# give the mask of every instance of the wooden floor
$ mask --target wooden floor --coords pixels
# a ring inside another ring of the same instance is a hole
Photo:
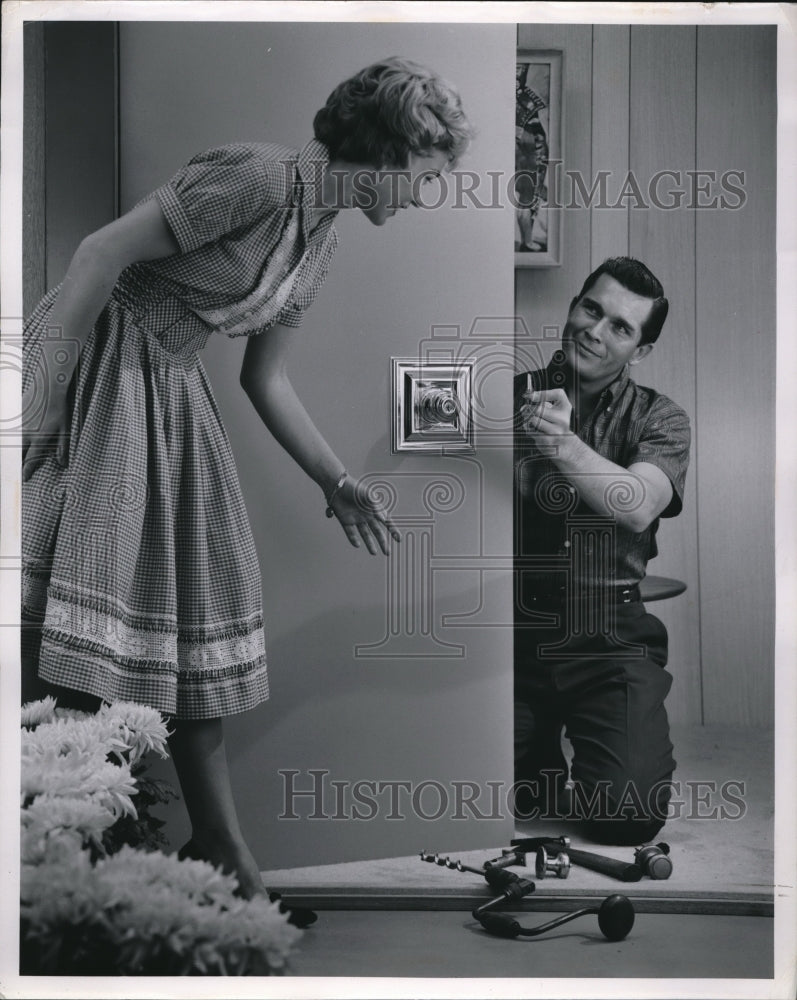
[[[541,937],[510,940],[489,936],[467,912],[379,912],[325,911],[305,936],[291,962],[291,975],[305,977],[376,977],[569,979],[582,978],[772,979],[773,973],[773,922],[772,918],[710,915],[639,914],[627,939],[611,943],[602,936],[595,916],[582,917]],[[531,927],[546,919],[538,914],[529,914],[520,922]],[[424,996],[424,991],[408,983],[407,996]],[[460,984],[453,995],[465,995]]]
[[[772,915],[774,870],[773,855],[773,745],[770,733],[706,728],[674,732],[677,747],[680,815],[668,822],[657,839],[670,844],[673,873],[667,881],[644,880],[627,888],[640,912],[711,912],[729,915]],[[469,910],[489,897],[484,879],[421,862],[418,855],[404,857],[263,872],[265,883],[300,901],[325,908],[428,908]],[[523,903],[527,909],[543,909],[561,901],[570,909],[618,890],[618,883],[596,873],[573,866],[568,880],[548,879],[536,882],[536,892]],[[596,847],[585,842],[566,822],[539,822],[517,825],[518,836],[570,834],[572,845],[631,862],[632,848]],[[477,868],[507,845],[496,844],[454,856]],[[447,844],[426,844],[418,846],[446,856]]]
[[[265,884],[282,890],[287,900],[319,908],[319,922],[307,931],[291,966],[294,977],[422,977],[441,982],[449,977],[515,979],[515,996],[527,995],[517,977],[533,979],[618,978],[716,979],[751,980],[751,996],[773,976],[775,929],[773,914],[773,747],[770,733],[707,728],[675,732],[683,807],[658,836],[670,845],[674,872],[669,880],[624,884],[575,866],[567,879],[536,880],[536,891],[512,911],[524,926],[535,926],[559,912],[597,904],[608,895],[619,891],[632,899],[637,916],[627,940],[615,944],[603,938],[594,915],[583,917],[539,938],[508,940],[489,936],[468,912],[490,897],[483,878],[422,862],[418,855],[341,864],[263,872]],[[588,845],[566,822],[518,824],[518,836],[569,834],[573,845],[630,862],[634,850]],[[458,856],[476,867],[509,845],[495,844]],[[425,995],[413,980],[406,983],[407,995]],[[471,995],[459,981],[449,995],[462,996]],[[427,844],[426,849],[446,855],[446,844]],[[574,982],[572,996],[580,994]]]

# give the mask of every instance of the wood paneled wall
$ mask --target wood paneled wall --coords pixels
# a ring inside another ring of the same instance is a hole
[[[700,164],[713,162],[744,171],[746,203],[742,211],[704,211],[697,216],[695,253],[700,265],[695,307],[697,330],[697,445],[700,458],[698,508],[704,701],[706,720],[754,724],[772,712],[774,617],[775,324],[776,104],[775,28],[767,27],[753,31],[725,28],[697,32],[697,157]]]
[[[774,499],[776,40],[775,27],[528,25],[518,26],[518,47],[564,50],[564,170],[580,172],[588,190],[600,171],[609,171],[606,200],[567,207],[571,193],[564,176],[563,261],[561,267],[516,271],[516,307],[532,338],[541,337],[543,328],[563,324],[568,303],[591,268],[607,256],[628,253],[645,261],[660,278],[671,301],[670,317],[657,347],[634,376],[671,396],[689,412],[693,429],[693,449],[684,510],[678,519],[661,522],[660,555],[650,566],[651,573],[684,578],[689,588],[682,597],[653,606],[670,632],[670,667],[676,680],[668,703],[673,722],[770,725],[774,713]],[[732,169],[744,177],[729,177],[724,188],[720,177]],[[619,207],[614,206],[624,187],[630,194]],[[714,171],[713,178],[694,171]]]
[[[672,718],[692,722],[704,721],[701,660],[700,629],[702,591],[698,553],[697,484],[699,480],[699,458],[696,443],[696,358],[695,292],[698,263],[695,256],[695,210],[684,206],[670,210],[651,206],[645,209],[629,208],[628,253],[645,261],[661,280],[670,300],[670,313],[660,339],[648,360],[635,371],[635,376],[675,399],[691,416],[693,440],[684,509],[679,519],[662,521],[659,539],[660,557],[653,563],[652,572],[683,579],[689,585],[686,594],[674,601],[663,602],[652,609],[667,624],[670,636],[670,668],[675,678],[670,703]],[[644,27],[631,30],[629,60],[629,167],[647,197],[652,178],[661,170],[672,170],[682,181],[672,183],[672,190],[683,188],[687,170],[695,170],[695,29],[691,27],[657,28]],[[665,185],[659,185],[664,203]]]

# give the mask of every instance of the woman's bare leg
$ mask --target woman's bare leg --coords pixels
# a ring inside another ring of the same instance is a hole
[[[192,827],[192,843],[199,855],[237,878],[242,896],[248,898],[265,893],[257,865],[243,837],[239,822],[231,788],[221,719],[203,720],[172,720],[173,731],[169,744]]]

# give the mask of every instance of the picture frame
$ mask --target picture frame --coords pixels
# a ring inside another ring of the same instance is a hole
[[[563,51],[518,49],[516,60],[516,105],[514,198],[515,214],[514,232],[515,266],[520,268],[559,266],[562,261],[562,208],[556,197],[557,183],[556,174],[562,167],[563,95]]]

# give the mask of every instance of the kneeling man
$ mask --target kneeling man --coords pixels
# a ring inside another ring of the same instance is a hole
[[[690,444],[689,419],[683,410],[666,396],[634,382],[629,372],[651,352],[666,318],[669,304],[656,277],[639,261],[624,257],[609,259],[592,273],[571,303],[560,348],[547,368],[523,373],[515,379],[518,564],[515,617],[515,749],[516,815],[569,815],[583,818],[593,839],[614,844],[641,844],[653,838],[665,821],[674,762],[664,701],[673,680],[667,670],[667,631],[641,602],[639,586],[655,553],[659,518],[676,516],[681,511]],[[560,742],[563,726],[573,748],[571,805],[563,807],[568,770]]]

